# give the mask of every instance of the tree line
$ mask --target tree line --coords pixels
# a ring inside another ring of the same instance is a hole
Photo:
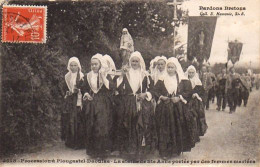
[[[47,20],[47,43],[41,44],[1,43],[0,47],[1,73],[1,101],[0,124],[0,154],[3,155],[27,151],[31,148],[40,147],[46,143],[50,143],[59,140],[60,122],[60,114],[64,107],[65,84],[64,77],[67,71],[67,62],[70,57],[75,56],[79,58],[83,67],[83,72],[89,71],[89,60],[94,53],[109,54],[115,61],[118,68],[120,65],[119,48],[121,33],[123,28],[127,28],[133,37],[135,45],[135,49],[141,52],[144,57],[147,67],[151,59],[158,55],[164,55],[168,57],[172,55],[173,33],[173,28],[171,24],[173,20],[173,8],[168,6],[165,1],[101,1],[73,2],[19,1],[9,1],[8,4],[31,5],[47,5],[48,9]],[[2,19],[2,7],[0,13]]]

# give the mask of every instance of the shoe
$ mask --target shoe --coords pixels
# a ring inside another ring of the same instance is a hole
[[[219,111],[220,111],[220,108],[218,106],[216,110]]]
[[[120,152],[118,151],[114,151],[109,154],[112,156],[119,156],[120,154]]]
[[[225,111],[225,109],[222,109],[222,111]]]

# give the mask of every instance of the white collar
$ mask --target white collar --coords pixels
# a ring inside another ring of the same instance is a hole
[[[166,76],[165,74],[164,80],[164,84],[169,94],[174,94],[172,93],[176,94],[178,85],[177,76],[177,74],[173,76],[169,76],[168,73]]]

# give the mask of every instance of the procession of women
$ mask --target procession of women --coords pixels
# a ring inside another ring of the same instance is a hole
[[[65,102],[67,110],[62,113],[61,130],[62,138],[65,142],[66,147],[74,149],[86,149],[86,154],[93,158],[107,158],[115,156],[127,159],[136,159],[152,157],[167,159],[175,157],[186,152],[190,152],[200,141],[200,138],[206,134],[208,128],[205,115],[205,111],[209,109],[209,103],[217,96],[217,110],[225,110],[227,99],[231,114],[235,112],[238,100],[238,93],[236,89],[239,84],[243,85],[246,92],[247,99],[243,99],[245,107],[246,105],[250,90],[250,86],[245,86],[248,82],[234,72],[234,68],[230,68],[229,75],[225,70],[217,76],[210,75],[210,67],[203,66],[200,74],[193,64],[189,66],[185,72],[178,59],[174,57],[156,56],[150,63],[150,67],[146,67],[142,53],[138,51],[134,51],[133,41],[127,29],[123,29],[123,34],[120,48],[122,52],[122,68],[117,70],[112,56],[104,55],[98,53],[92,56],[90,63],[91,71],[85,74],[81,73],[82,69],[80,61],[77,57],[70,57],[67,68],[68,72],[65,76],[67,88],[65,98]],[[212,97],[212,88],[217,92]]]

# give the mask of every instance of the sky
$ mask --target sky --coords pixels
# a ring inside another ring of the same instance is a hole
[[[214,64],[220,62],[227,62],[227,56],[228,40],[234,40],[236,39],[243,43],[242,51],[239,62],[234,65],[239,66],[250,66],[250,60],[252,67],[260,67],[260,32],[260,12],[259,8],[260,4],[260,0],[190,0],[184,2],[180,7],[185,10],[188,9],[189,11],[189,16],[199,16],[201,11],[198,6],[204,6],[211,7],[209,6],[218,7],[222,7],[226,6],[233,7],[246,7],[245,16],[220,16],[218,17],[214,36],[210,58],[209,60],[210,64]],[[182,43],[187,43],[188,31],[188,26],[186,25],[179,28],[178,31],[180,35]],[[217,10],[220,12],[231,12],[233,13],[237,11]]]

